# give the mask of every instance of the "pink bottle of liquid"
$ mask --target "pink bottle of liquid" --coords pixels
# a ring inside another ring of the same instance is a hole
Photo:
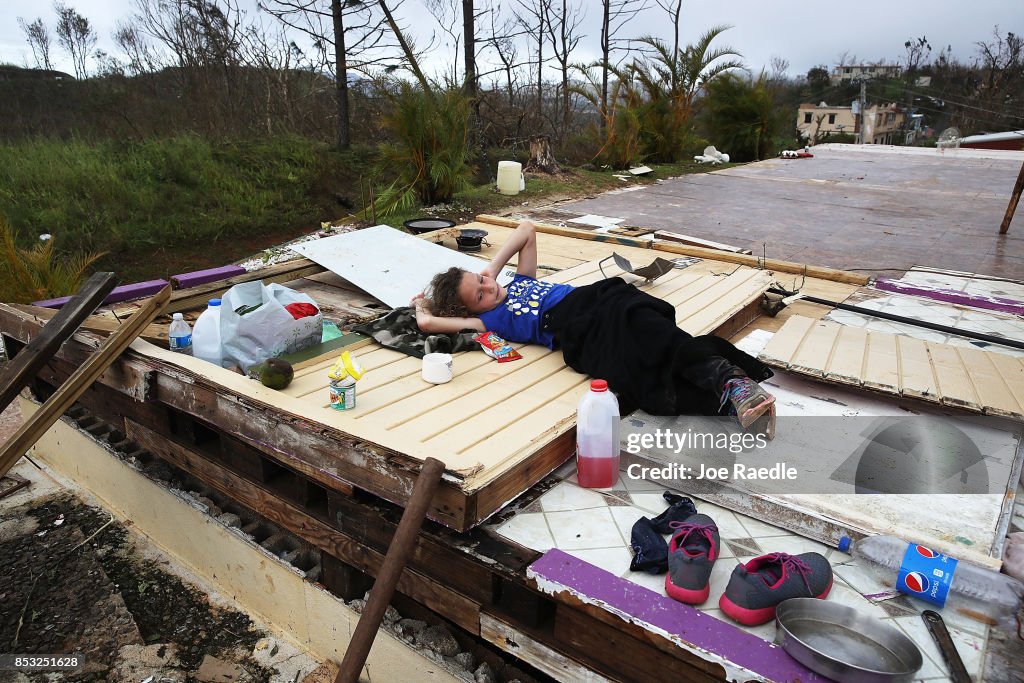
[[[612,488],[617,480],[619,467],[619,409],[617,400],[613,393],[609,391],[606,380],[591,380],[590,390],[584,395],[579,404],[577,414],[577,448],[578,482],[581,487],[592,488]]]

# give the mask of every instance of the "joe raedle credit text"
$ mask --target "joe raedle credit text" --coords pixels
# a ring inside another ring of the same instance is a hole
[[[768,446],[765,434],[726,432],[675,431],[667,429],[658,429],[653,431],[628,434],[624,450],[634,455],[644,452],[690,457],[698,457],[703,454],[714,455],[737,454],[760,451]],[[738,462],[717,464],[705,462],[673,462],[656,465],[630,464],[625,472],[630,479],[677,480],[711,480],[716,481],[737,480],[760,481],[797,480],[798,470],[784,462],[748,464]]]

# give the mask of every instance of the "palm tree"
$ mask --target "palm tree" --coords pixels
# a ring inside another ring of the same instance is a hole
[[[730,47],[725,46],[712,49],[711,43],[731,26],[720,25],[708,29],[695,44],[676,50],[660,39],[648,35],[640,39],[651,54],[648,60],[635,60],[629,67],[630,75],[635,81],[643,104],[639,117],[642,123],[642,144],[646,158],[655,161],[676,161],[682,156],[697,100],[710,82],[733,69],[742,68],[741,55]]]

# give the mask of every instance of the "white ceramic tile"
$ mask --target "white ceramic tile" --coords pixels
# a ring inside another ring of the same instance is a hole
[[[735,513],[737,518],[749,533],[748,535],[757,539],[764,537],[785,536],[783,535],[796,536],[782,528],[770,525],[742,514]]]
[[[544,513],[547,518],[548,525],[554,537],[557,547],[564,550],[591,549],[625,546],[628,539],[623,539],[607,506],[582,510],[553,512]]]
[[[556,545],[543,513],[520,513],[497,528],[497,533],[523,546],[542,552],[546,552]]]
[[[984,637],[975,635],[953,628],[949,628],[950,633],[959,654],[968,672],[975,676],[979,681],[984,661],[984,656],[986,641]]]
[[[609,509],[614,520],[627,544],[631,537],[631,533],[633,525],[640,517],[647,516],[645,512],[639,508],[628,506],[611,506]]]
[[[738,565],[735,559],[727,558],[721,558],[713,567],[710,582],[710,591],[709,598],[705,605],[709,607],[717,607],[721,596],[723,595],[734,570]]]
[[[790,535],[783,537],[771,537],[759,542],[765,553],[778,552],[784,552],[793,555],[797,555],[808,552],[819,553],[828,559],[833,549],[821,543],[797,535]],[[839,554],[839,558],[846,559],[846,554]]]
[[[879,606],[872,603],[864,598],[857,592],[836,581],[827,599],[827,600],[856,609],[859,613],[880,619],[886,619],[889,615],[885,610]]]
[[[645,572],[636,572],[628,571],[621,575],[627,580],[642,586],[662,595],[666,595],[665,586],[666,574],[660,574],[656,575]]]
[[[863,595],[869,595],[881,593],[892,590],[892,586],[888,586],[879,581],[870,570],[860,565],[857,560],[851,559],[843,563],[832,562],[833,573],[838,576],[859,593]]]
[[[914,641],[924,656],[924,664],[917,674],[921,678],[948,676],[948,671],[936,644],[933,638],[922,620],[919,616],[905,616],[907,617],[890,618],[888,622],[896,625]]]
[[[580,510],[607,506],[606,500],[600,493],[586,489],[565,481],[557,485],[542,495],[539,500],[542,509],[546,512]]]
[[[698,512],[709,516],[713,519],[719,530],[720,538],[725,539],[745,538],[750,536],[746,529],[738,520],[736,514],[723,508],[709,509],[709,505],[705,503],[701,503],[698,508]]]
[[[623,571],[628,570],[631,559],[631,553],[624,547],[616,547],[600,549],[572,550],[566,552],[590,564],[605,570],[616,576],[622,575]]]
[[[826,315],[826,318],[837,323],[853,327],[862,327],[867,323],[868,318],[859,314],[848,311],[836,310],[838,311],[832,311]]]
[[[631,493],[631,498],[635,506],[639,508],[648,516],[652,515],[656,516],[668,508],[668,504],[661,494],[651,493]],[[701,504],[698,502],[698,509]]]
[[[629,477],[624,473],[620,473],[620,477],[626,490],[631,492],[650,493],[660,493],[667,489],[662,482],[646,479]]]

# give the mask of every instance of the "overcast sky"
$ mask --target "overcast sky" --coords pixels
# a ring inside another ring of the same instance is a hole
[[[789,76],[804,74],[816,64],[834,65],[843,52],[859,57],[861,61],[898,60],[904,56],[903,42],[912,37],[926,36],[936,52],[950,44],[955,55],[965,61],[975,56],[975,42],[991,39],[994,26],[999,25],[1001,32],[1024,33],[1024,0],[933,0],[929,2],[834,3],[784,0],[727,0],[715,2],[684,2],[683,40],[688,43],[713,24],[728,24],[734,27],[718,39],[741,53],[754,73],[768,67],[773,55],[789,60]],[[0,62],[32,67],[32,56],[17,21],[18,16],[29,22],[40,16],[53,33],[55,14],[47,0],[0,0]],[[93,23],[99,38],[98,48],[116,55],[117,49],[111,37],[117,23],[132,16],[132,0],[65,0]],[[581,32],[585,36],[573,58],[578,61],[592,61],[598,54],[600,0],[576,0],[585,14]],[[418,42],[424,45],[437,25],[419,0],[407,0],[396,13],[403,25],[414,27]],[[650,0],[651,8],[639,14],[624,30],[629,35],[654,34],[668,39],[669,24],[664,13]],[[69,60],[55,44],[52,54],[57,68],[74,73]],[[428,61],[435,71],[447,59],[439,50]],[[239,0],[252,17],[257,14],[256,0]],[[515,0],[501,0],[498,4],[506,8],[513,6]]]

